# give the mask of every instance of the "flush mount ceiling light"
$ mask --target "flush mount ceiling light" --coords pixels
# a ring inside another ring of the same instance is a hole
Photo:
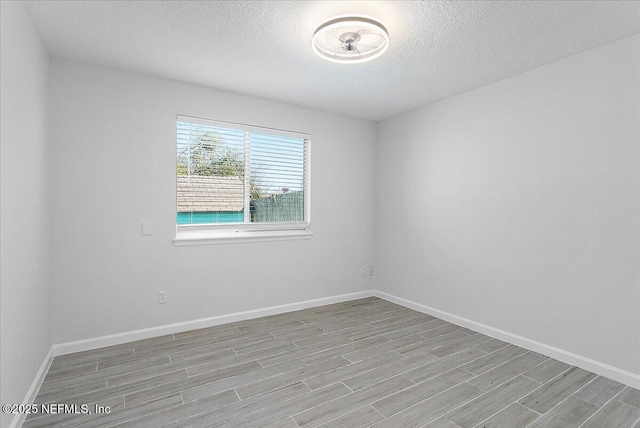
[[[312,43],[313,50],[322,58],[332,62],[341,63],[360,63],[371,60],[380,56],[387,50],[389,43],[389,38],[387,30],[384,25],[372,18],[354,15],[340,16],[332,18],[320,25],[313,34]]]

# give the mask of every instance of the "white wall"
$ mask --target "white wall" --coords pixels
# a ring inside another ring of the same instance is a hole
[[[237,312],[372,289],[372,279],[361,277],[361,266],[374,263],[374,211],[375,123],[156,78],[57,59],[52,62],[52,112],[54,236],[54,340],[56,344]],[[311,219],[313,236],[312,240],[185,247],[175,247],[175,200],[176,114],[300,131],[312,134],[312,180]],[[153,221],[154,236],[141,237],[141,220]],[[168,290],[168,304],[157,305],[157,290]]]
[[[21,403],[52,346],[51,281],[51,250],[50,147],[48,135],[49,69],[49,57],[42,44],[23,3],[2,1],[1,6],[1,57],[0,62],[1,122],[0,126],[1,154],[1,298],[1,403]],[[8,426],[12,417],[3,413],[1,418],[2,426]]]
[[[379,123],[376,288],[402,298],[579,355],[640,375],[640,179],[640,96],[639,79],[640,36],[634,36],[547,65]]]

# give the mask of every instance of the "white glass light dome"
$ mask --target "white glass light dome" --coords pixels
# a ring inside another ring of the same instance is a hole
[[[334,17],[320,25],[314,33],[312,40],[312,48],[321,58],[338,63],[361,63],[378,57],[386,51],[389,45],[389,38],[387,30],[384,25],[374,19],[369,17],[349,15]]]

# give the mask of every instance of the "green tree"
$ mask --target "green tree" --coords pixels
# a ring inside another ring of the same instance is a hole
[[[236,176],[243,180],[245,175],[244,166],[244,155],[243,151],[237,148],[226,144],[219,136],[212,132],[207,132],[197,137],[186,146],[179,148],[177,159],[177,175],[184,175],[211,176]],[[261,194],[257,169],[259,168],[254,168],[254,172],[250,178],[250,188],[251,198],[260,198]]]
[[[189,143],[186,147],[182,147],[178,154],[177,171],[178,175],[222,176],[233,176],[244,177],[244,166],[243,153],[239,149],[225,144],[223,140],[217,135],[211,132],[207,132],[199,136]]]

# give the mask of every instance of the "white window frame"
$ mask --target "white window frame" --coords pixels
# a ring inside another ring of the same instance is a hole
[[[182,115],[177,115],[174,135],[177,135],[177,122],[184,122],[207,126],[235,129],[245,131],[244,157],[245,169],[249,174],[245,174],[244,185],[244,209],[245,223],[194,224],[180,225],[176,224],[176,236],[173,243],[177,246],[249,242],[273,241],[303,239],[311,239],[312,235],[310,228],[310,194],[310,168],[311,134],[239,123],[212,120]],[[250,198],[248,197],[250,184],[249,144],[248,133],[253,132],[304,139],[304,162],[303,166],[304,192],[303,222],[257,223],[249,223],[250,214],[249,206]]]

